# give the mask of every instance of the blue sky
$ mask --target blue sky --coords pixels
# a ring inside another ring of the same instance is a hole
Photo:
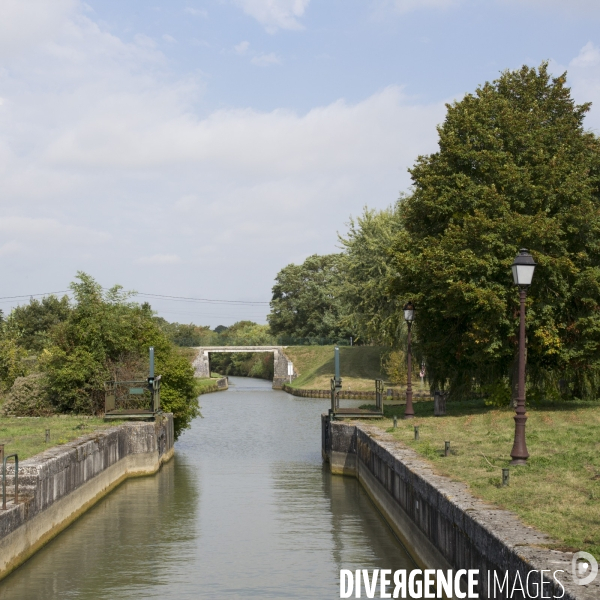
[[[106,286],[118,283],[145,293],[267,302],[276,271],[311,254],[336,251],[336,235],[363,206],[386,207],[411,185],[407,170],[418,154],[436,151],[436,126],[444,117],[444,103],[463,96],[504,69],[549,60],[555,74],[567,69],[575,100],[595,102],[586,125],[600,130],[600,3],[595,0],[362,0],[259,0],[153,1],[4,0],[0,5],[0,260],[6,297],[65,289],[78,270],[85,270]],[[168,320],[216,325],[248,317],[264,323],[266,308],[164,301],[152,303]],[[0,300],[7,311],[16,300]]]

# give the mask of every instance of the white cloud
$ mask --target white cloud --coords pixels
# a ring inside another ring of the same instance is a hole
[[[143,257],[140,258],[135,261],[136,263],[146,265],[171,265],[176,264],[181,262],[181,258],[177,255],[173,254],[155,254],[155,255]]]
[[[431,106],[411,105],[398,87],[390,87],[355,105],[340,101],[324,107],[316,108],[303,116],[288,110],[277,110],[267,113],[250,110],[221,110],[200,121],[188,113],[172,114],[177,107],[169,105],[163,97],[164,90],[138,97],[126,96],[107,113],[103,102],[91,107],[94,117],[73,121],[58,134],[47,147],[45,160],[58,168],[115,169],[124,168],[137,169],[189,165],[194,168],[267,176],[286,175],[342,169],[369,169],[375,165],[397,165],[399,156],[414,158],[419,150],[429,147],[436,136],[434,124],[443,117],[444,109],[442,103]]]
[[[175,204],[175,208],[179,211],[184,212],[188,212],[198,205],[198,200],[196,194],[186,194],[181,197]]]
[[[569,0],[568,2],[564,0],[496,0],[500,3],[514,5],[519,7],[530,6],[540,9],[545,12],[552,10],[570,16],[583,16],[588,18],[595,15],[596,16],[600,15],[600,3],[596,0]]]
[[[0,256],[11,254],[25,253],[29,256],[35,254],[37,247],[50,254],[67,250],[74,247],[78,248],[77,252],[81,252],[85,249],[101,247],[110,241],[110,237],[108,233],[81,226],[65,224],[56,219],[15,216],[11,217],[0,217],[0,235],[5,238],[9,237],[14,238],[0,246]]]
[[[0,247],[0,257],[1,257],[18,253],[22,249],[22,244],[14,240],[3,243]]]
[[[459,5],[462,0],[393,0],[393,4],[396,11],[403,13],[410,12],[414,10],[429,9],[450,8]]]
[[[64,19],[55,37],[40,36],[40,44],[32,43],[15,63],[5,58],[0,75],[0,88],[5,101],[0,110],[0,186],[2,190],[0,232],[3,272],[20,294],[48,289],[64,289],[78,269],[91,273],[105,286],[120,282],[128,288],[190,296],[268,299],[274,274],[287,263],[309,253],[334,251],[337,228],[366,204],[385,207],[411,182],[405,171],[418,154],[436,149],[436,125],[446,112],[442,103],[424,106],[412,101],[397,87],[386,88],[354,104],[341,100],[300,113],[289,110],[226,109],[199,116],[196,110],[203,93],[203,80],[195,76],[177,80],[169,73],[167,61],[150,38],[138,37],[130,44],[103,30],[82,13]],[[159,281],[152,276],[157,265],[165,265]]]
[[[310,0],[233,0],[244,12],[255,19],[264,26],[268,33],[275,33],[278,29],[297,30],[304,29],[298,19],[303,16],[305,11],[309,4]]]
[[[175,38],[168,34],[163,34],[162,37],[163,40],[169,43],[176,43],[177,40]]]
[[[590,41],[580,51],[578,55],[569,64],[567,68],[567,82],[570,86],[577,103],[592,102],[592,107],[586,118],[586,126],[595,130],[598,135],[600,131],[600,48]],[[558,73],[565,70],[558,65],[553,65],[553,72]]]
[[[7,57],[15,58],[20,53],[28,50],[33,44],[37,45],[44,42],[49,42],[57,38],[62,33],[66,18],[73,14],[77,5],[77,0],[18,0],[1,0],[0,5],[0,58]]]
[[[0,217],[0,233],[32,239],[32,238],[48,240],[53,239],[71,242],[75,241],[79,242],[84,241],[87,243],[97,243],[107,241],[110,237],[107,233],[81,226],[65,224],[56,219],[48,218],[37,218],[13,216]]]
[[[257,66],[264,66],[281,65],[282,63],[281,59],[274,53],[267,54],[262,54],[252,57],[251,63]]]
[[[234,47],[234,52],[239,55],[241,55],[245,54],[248,50],[250,45],[248,41],[242,41]]]
[[[205,18],[209,17],[208,16],[208,12],[204,9],[198,9],[191,7],[187,6],[184,10],[185,13],[190,14],[194,16]]]
[[[135,34],[134,39],[135,43],[142,47],[149,48],[156,48],[156,42],[150,37],[143,34]]]
[[[529,7],[538,8],[546,13],[550,10],[572,16],[585,16],[600,15],[600,2],[596,0],[571,0],[567,2],[563,0],[494,0],[497,4],[514,7],[518,10]],[[398,13],[403,14],[420,10],[431,10],[456,8],[467,4],[467,0],[373,0],[373,4],[376,14],[382,15],[387,13],[390,9]]]

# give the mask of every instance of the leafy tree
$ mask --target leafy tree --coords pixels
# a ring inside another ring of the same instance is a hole
[[[40,352],[48,342],[49,333],[54,326],[66,320],[70,311],[69,300],[66,295],[60,299],[52,295],[39,300],[31,298],[29,304],[15,307],[8,317],[6,325],[7,334],[17,340],[20,347],[33,352]]]
[[[528,366],[532,382],[539,388],[555,389],[558,377],[569,380],[571,392],[580,396],[597,392],[600,372],[600,145],[597,137],[584,129],[583,121],[590,104],[576,105],[566,84],[566,74],[551,79],[545,62],[538,69],[526,67],[502,73],[496,81],[484,85],[460,101],[449,105],[445,122],[439,126],[439,152],[419,157],[411,172],[414,194],[401,203],[402,227],[394,245],[397,276],[391,278],[393,292],[405,300],[414,299],[418,310],[415,325],[418,334],[416,344],[427,358],[428,374],[434,386],[449,383],[452,392],[467,391],[475,384],[497,384],[510,374],[517,346],[518,316],[518,292],[512,282],[510,265],[521,246],[530,249],[538,265],[528,297]]]
[[[267,318],[273,335],[284,334],[301,338],[347,338],[352,334],[344,323],[345,309],[342,300],[343,257],[338,253],[328,255],[311,255],[300,265],[291,264],[283,268],[278,274],[272,290],[271,311]]]
[[[238,321],[231,326],[220,333],[216,341],[216,345],[270,345],[274,344],[276,340],[272,336],[270,329],[268,325],[261,325],[251,321]]]
[[[188,324],[171,323],[160,317],[153,317],[159,327],[165,334],[175,345],[183,347],[189,347],[215,344],[216,335],[206,326],[198,326],[192,323]]]
[[[150,306],[146,304],[141,306],[130,301],[131,293],[124,293],[118,285],[104,293],[100,285],[87,274],[80,272],[77,276],[77,282],[70,284],[76,301],[66,319],[50,330],[50,342],[41,354],[40,364],[48,379],[48,390],[51,401],[60,412],[97,413],[103,410],[104,382],[112,378],[114,365],[132,357],[147,357],[149,345],[155,348],[157,373],[162,375],[161,401],[163,409],[174,413],[176,433],[187,427],[199,411],[193,369],[186,358],[180,354],[154,321]]]
[[[344,250],[344,272],[343,301],[348,307],[347,324],[356,334],[358,340],[394,346],[404,346],[406,336],[405,325],[401,316],[402,305],[396,295],[391,293],[388,281],[395,274],[396,270],[391,249],[395,238],[402,226],[399,207],[400,201],[394,206],[380,211],[365,208],[363,214],[356,219],[350,219],[348,233],[339,238]]]
[[[4,337],[0,339],[0,392],[6,391],[10,389],[17,378],[22,377],[28,374],[28,368],[25,361],[27,354],[25,350],[17,345],[14,339]]]

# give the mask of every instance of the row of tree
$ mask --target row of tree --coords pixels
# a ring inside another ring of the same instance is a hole
[[[597,397],[600,380],[600,140],[583,126],[590,104],[576,105],[566,84],[566,74],[552,78],[545,62],[538,69],[526,67],[502,75],[448,106],[446,118],[438,128],[439,151],[418,158],[410,172],[414,186],[391,207],[381,211],[366,209],[360,218],[351,220],[347,234],[340,238],[341,253],[310,257],[301,265],[289,265],[279,272],[273,291],[269,321],[273,334],[356,338],[357,342],[402,347],[404,343],[403,304],[410,299],[417,306],[414,351],[425,364],[430,386],[445,388],[458,397],[482,391],[504,403],[510,398],[517,347],[518,294],[512,282],[511,264],[521,246],[529,249],[538,265],[528,298],[528,370],[531,393],[547,396]]]
[[[205,346],[257,345],[267,345],[276,344],[277,340],[272,335],[268,325],[262,325],[247,320],[239,321],[228,327],[221,325],[212,330],[207,326],[201,326],[193,324],[183,324],[167,321],[161,317],[155,317],[155,321],[161,330],[175,345],[184,347]]]

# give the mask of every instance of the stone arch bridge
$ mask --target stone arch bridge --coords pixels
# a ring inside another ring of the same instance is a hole
[[[288,366],[289,360],[285,354],[283,346],[207,346],[193,348],[199,352],[193,363],[197,377],[210,377],[210,353],[243,353],[272,352],[274,355],[274,371],[273,388],[280,389],[286,381],[289,381]],[[292,377],[292,379],[297,376],[296,372]]]

